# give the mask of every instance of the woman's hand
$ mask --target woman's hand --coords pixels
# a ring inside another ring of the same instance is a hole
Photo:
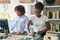
[[[28,33],[28,35],[34,37],[36,35],[33,33]]]
[[[23,32],[18,32],[15,34],[19,35],[23,35],[25,33]]]
[[[12,32],[11,34],[23,35],[25,33],[23,32]]]
[[[41,35],[42,33],[42,31],[38,31],[38,34]]]
[[[16,34],[18,32],[13,32],[10,34]]]

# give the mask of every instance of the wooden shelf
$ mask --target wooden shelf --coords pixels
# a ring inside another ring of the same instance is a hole
[[[20,0],[21,3],[34,3],[36,1],[34,0]]]
[[[55,4],[55,5],[47,5],[44,0],[44,12],[42,13],[48,17],[48,20],[50,21],[51,24],[51,30],[50,31],[47,31],[47,33],[51,33],[51,34],[60,34],[60,14],[59,14],[60,13],[60,4]],[[55,32],[56,29],[58,30],[58,32]],[[55,29],[53,28],[53,26],[56,27]],[[59,3],[60,0],[58,2]],[[50,19],[51,17],[52,19]],[[54,29],[54,30],[53,30]]]
[[[60,20],[60,19],[48,19],[51,20]]]
[[[60,34],[60,32],[51,31],[47,31],[47,33],[58,34]]]
[[[44,6],[47,8],[58,7],[60,7],[59,5],[55,6]]]

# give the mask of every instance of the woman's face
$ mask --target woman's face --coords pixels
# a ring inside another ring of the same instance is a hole
[[[21,14],[23,13],[17,10],[15,10],[16,14],[19,16],[23,15]]]
[[[40,16],[41,14],[41,10],[39,9],[34,9],[34,13],[36,16]]]

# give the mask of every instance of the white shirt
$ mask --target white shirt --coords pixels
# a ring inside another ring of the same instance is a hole
[[[40,15],[42,16],[39,18],[36,16],[34,15],[30,17],[29,20],[31,20],[33,24],[34,32],[42,31],[43,30],[47,28],[45,22],[46,22],[48,21],[48,17],[44,15]]]

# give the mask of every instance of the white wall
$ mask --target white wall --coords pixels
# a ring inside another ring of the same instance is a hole
[[[43,0],[37,0],[39,1],[43,3]]]
[[[19,5],[23,5],[18,1],[20,0],[11,0],[11,3],[9,4],[4,4],[6,5],[6,9],[5,12],[10,14],[12,20],[13,19],[16,17],[16,14],[14,10],[15,6]],[[0,13],[4,12],[4,5],[2,4],[0,4]],[[25,5],[24,4],[24,6],[25,6]]]
[[[14,7],[18,5],[24,5],[20,3],[19,0],[11,0],[11,4],[8,4],[8,7],[7,7],[5,12],[9,13],[11,17],[11,19],[14,19],[16,17],[16,13],[14,11]],[[30,4],[26,3],[28,4],[25,3],[24,4],[26,11],[26,15],[29,16],[31,15],[29,11],[30,11],[30,7],[29,9],[30,5],[29,7]],[[2,13],[4,9],[2,4],[0,4],[0,13]],[[42,0],[37,0],[42,2],[44,1]],[[43,12],[42,11],[42,13],[43,13]]]

